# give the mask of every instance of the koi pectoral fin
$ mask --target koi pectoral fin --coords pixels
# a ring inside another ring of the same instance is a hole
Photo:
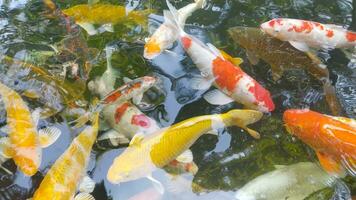
[[[54,126],[50,126],[52,127],[48,127],[39,130],[39,136],[40,146],[43,148],[45,148],[51,145],[59,138],[61,134],[61,130],[58,128]]]
[[[163,194],[164,192],[164,188],[161,182],[152,177],[152,175],[148,175],[147,177],[151,182],[152,180],[152,182],[154,186],[160,194]]]
[[[224,105],[233,102],[234,100],[225,94],[220,91],[216,89],[208,92],[204,95],[204,99],[209,103],[213,105]]]
[[[345,172],[343,167],[332,158],[326,154],[325,154],[321,152],[316,152],[317,156],[322,167],[322,168],[330,174],[340,176],[338,177],[342,177],[345,176]]]
[[[211,80],[201,77],[193,77],[190,81],[191,88],[197,90],[205,90],[209,89],[214,81],[215,80]]]
[[[93,192],[95,187],[95,183],[94,180],[93,180],[88,176],[84,176],[80,183],[78,188],[80,189],[77,189],[81,192],[85,193],[89,193]]]
[[[348,173],[354,177],[356,176],[356,161],[352,158],[347,157],[343,157],[342,161],[341,159],[342,165],[346,170]]]
[[[303,52],[308,52],[310,50],[308,45],[304,43],[300,42],[290,41],[288,42],[295,48]]]
[[[1,138],[0,139],[0,156],[4,157],[5,158],[10,159],[12,157],[13,153],[11,147],[10,141],[8,137],[3,137]]]
[[[252,65],[257,65],[259,62],[259,58],[253,53],[249,51],[246,51],[246,54],[249,61]]]
[[[94,35],[98,33],[98,32],[95,28],[93,24],[84,22],[77,22],[78,25],[82,27],[82,28],[86,30],[86,32],[90,35]]]
[[[79,193],[79,194],[75,196],[74,200],[95,200],[95,199],[91,194],[87,193]]]

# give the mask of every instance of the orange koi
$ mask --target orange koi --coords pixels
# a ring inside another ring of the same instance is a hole
[[[344,174],[345,170],[355,177],[356,173],[356,120],[340,117],[335,117],[322,114],[308,110],[294,110],[293,109],[285,111],[283,118],[287,128],[288,132],[296,136],[315,150],[321,165],[325,170],[331,174],[342,175]]]

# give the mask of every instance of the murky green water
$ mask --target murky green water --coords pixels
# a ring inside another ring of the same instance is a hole
[[[66,148],[79,131],[69,127],[64,112],[70,108],[77,107],[91,100],[92,96],[86,88],[86,82],[103,73],[106,67],[105,46],[111,46],[115,48],[112,59],[113,66],[119,73],[117,86],[123,84],[123,77],[135,78],[145,75],[154,75],[160,78],[161,91],[145,98],[149,106],[141,108],[145,113],[156,120],[163,128],[191,117],[200,115],[225,112],[233,108],[243,108],[239,105],[234,103],[222,106],[209,105],[202,97],[204,91],[192,90],[188,82],[193,76],[200,73],[178,43],[169,50],[176,53],[164,53],[150,62],[143,58],[144,39],[149,36],[150,32],[162,22],[162,11],[166,9],[165,1],[142,0],[136,10],[150,8],[155,11],[149,18],[149,27],[143,27],[127,22],[114,25],[114,33],[105,32],[91,37],[85,31],[71,22],[72,27],[68,27],[63,19],[55,15],[39,1],[0,0],[0,49],[2,57],[0,68],[2,82],[21,93],[28,89],[37,91],[39,98],[24,97],[30,108],[49,107],[60,112],[46,120],[40,120],[39,126],[56,125],[64,132],[55,144],[44,150],[42,164],[39,172],[34,176],[29,178],[16,171],[16,167],[11,159],[3,164],[15,174],[11,176],[0,169],[0,199],[25,199],[31,197],[48,169]],[[263,22],[275,17],[284,17],[306,19],[326,23],[339,24],[356,29],[356,21],[352,21],[353,6],[350,0],[208,0],[208,4],[204,9],[196,11],[188,20],[185,30],[205,42],[209,42],[232,55],[244,59],[243,70],[253,77],[270,91],[277,106],[276,110],[251,127],[260,132],[263,137],[259,140],[252,139],[244,130],[234,127],[219,131],[219,137],[211,135],[202,136],[192,147],[194,160],[200,169],[195,176],[187,175],[182,176],[185,181],[171,177],[163,170],[157,170],[153,175],[167,187],[162,199],[234,199],[234,192],[254,178],[275,169],[274,165],[288,165],[304,161],[317,162],[314,152],[299,140],[290,136],[286,131],[281,120],[283,111],[289,108],[303,108],[307,107],[320,112],[330,114],[323,92],[321,84],[302,70],[291,71],[277,83],[272,80],[268,64],[261,62],[256,66],[251,65],[247,59],[245,50],[235,43],[227,34],[227,29],[236,26],[246,26],[257,27]],[[104,150],[94,147],[90,163],[87,171],[97,184],[93,194],[96,199],[127,199],[140,192],[152,199],[158,192],[148,192],[152,187],[150,181],[145,179],[114,185],[107,181],[106,173],[114,157],[120,154],[123,149],[110,149]],[[349,60],[341,50],[318,53],[327,64],[340,101],[344,110],[344,116],[356,118],[356,68],[348,67]],[[73,89],[75,95],[63,100],[63,95],[54,85],[58,84],[32,74],[29,79],[25,70],[18,63],[9,61],[5,56],[38,66],[60,76],[64,64],[77,64],[79,69],[79,78],[66,73],[66,87]],[[333,194],[334,188],[327,188],[310,195],[309,199],[329,199]],[[55,2],[61,10],[88,1],[70,1],[64,0]],[[352,194],[356,195],[356,183],[354,178],[347,176],[344,180]],[[0,122],[2,126],[6,124],[6,111],[2,107]],[[174,2],[177,9],[191,2],[188,0]],[[124,5],[125,1],[103,1],[107,3]],[[203,188],[202,192],[192,186],[191,181]],[[91,70],[87,78],[85,73]],[[1,131],[2,136],[7,135]]]

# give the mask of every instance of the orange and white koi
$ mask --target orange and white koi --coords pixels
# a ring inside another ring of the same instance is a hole
[[[297,19],[281,18],[277,18],[261,24],[261,29],[266,32],[266,33],[283,41],[287,41],[291,43],[291,45],[300,50],[305,52],[309,51],[309,47],[318,48],[318,49],[322,48],[326,49],[335,48],[348,48],[356,46],[356,32],[349,31],[341,26],[330,24],[322,24],[317,22]]]
[[[31,114],[30,110],[19,94],[0,82],[0,94],[5,106],[7,114],[7,130],[8,137],[3,137],[0,142],[1,156],[7,159],[12,158],[21,171],[28,176],[34,175],[38,170],[41,163],[42,155],[42,148],[47,147],[56,141],[62,132],[57,128],[53,127],[37,130],[37,125],[40,115],[40,110],[38,109]]]
[[[83,178],[90,157],[90,153],[97,136],[99,127],[99,114],[95,113],[93,117],[93,124],[87,127],[73,140],[71,144],[68,148],[56,161],[47,173],[36,192],[34,193],[33,200],[51,199],[55,200],[66,199],[72,199],[76,192],[80,182]],[[80,196],[75,198],[79,200],[89,199],[93,199],[90,194],[85,193],[81,193]]]
[[[315,150],[321,165],[327,172],[336,175],[343,175],[345,168],[351,175],[356,176],[356,120],[340,117],[335,117],[322,114],[308,110],[294,110],[292,109],[285,111],[283,118],[287,128],[288,132],[296,136]]]
[[[184,32],[179,26],[177,19],[177,12],[173,6],[167,0],[171,13],[166,11],[165,14],[166,20],[168,21],[179,30],[176,31],[180,33],[180,40],[185,50],[189,55],[200,70],[203,76],[203,78],[195,82],[200,82],[192,85],[200,85],[196,88],[209,88],[212,83],[220,90],[214,90],[204,95],[204,98],[210,103],[220,105],[235,101],[240,103],[249,108],[258,110],[264,112],[270,112],[274,110],[275,106],[269,92],[255,80],[243,71],[240,67],[236,66],[226,59],[223,56],[217,48],[210,44],[206,45],[197,39]]]
[[[165,21],[153,34],[150,38],[147,39],[147,42],[144,47],[144,57],[147,59],[153,59],[165,50],[169,48],[179,37],[178,33],[177,33],[175,28],[168,22]],[[179,24],[182,26],[184,26],[187,18],[195,11],[204,7],[206,3],[206,0],[195,0],[195,2],[188,5],[178,10],[178,14]]]

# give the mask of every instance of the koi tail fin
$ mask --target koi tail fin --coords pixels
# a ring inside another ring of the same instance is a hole
[[[243,110],[235,109],[230,111],[225,114],[223,114],[223,119],[224,123],[228,126],[237,126],[245,130],[253,137],[257,139],[261,138],[260,137],[260,135],[258,132],[247,127],[247,125],[252,124],[258,121],[262,118],[263,114],[262,112],[254,110]]]
[[[89,121],[95,121],[96,117],[97,114],[100,113],[103,108],[103,106],[100,101],[96,98],[95,98],[92,103],[90,107],[88,112],[87,112],[83,115],[76,119],[68,123],[70,124],[74,124],[73,128],[79,128],[83,126]]]
[[[164,10],[164,16],[165,22],[166,22],[172,25],[177,28],[180,33],[185,33],[183,29],[184,26],[185,25],[179,22],[183,21],[179,19],[179,14],[177,10],[169,1],[170,0],[166,0],[167,5],[170,11]]]
[[[326,98],[327,103],[328,103],[330,110],[334,116],[340,116],[342,113],[342,108],[336,94],[335,87],[329,82],[331,81],[326,81],[323,86],[323,88]]]

